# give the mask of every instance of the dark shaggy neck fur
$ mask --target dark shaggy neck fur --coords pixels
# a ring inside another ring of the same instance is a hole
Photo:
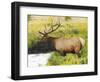
[[[55,38],[48,37],[50,38],[47,38],[43,40],[39,41],[34,45],[33,44],[32,48],[29,48],[28,51],[29,54],[34,54],[37,53],[35,54],[43,53],[47,53],[55,50],[54,43],[55,42],[53,42]]]

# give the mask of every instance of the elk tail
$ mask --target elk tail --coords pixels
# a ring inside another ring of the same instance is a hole
[[[85,44],[85,40],[83,38],[79,37],[79,39],[82,45],[83,48]]]

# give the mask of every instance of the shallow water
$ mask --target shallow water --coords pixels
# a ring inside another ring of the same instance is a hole
[[[49,53],[45,54],[32,54],[28,55],[28,60],[27,64],[28,62],[28,67],[34,67],[45,66],[47,64],[48,60],[51,56],[51,54]]]

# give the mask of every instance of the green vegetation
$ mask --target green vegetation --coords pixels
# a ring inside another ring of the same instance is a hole
[[[49,35],[53,37],[67,37],[65,38],[72,37],[80,37],[84,38],[84,39],[86,43],[85,42],[85,46],[81,51],[80,56],[79,58],[77,54],[75,54],[69,53],[65,55],[67,56],[62,56],[57,52],[56,51],[51,53],[52,56],[51,57],[48,61],[47,65],[49,66],[56,65],[65,65],[80,64],[87,64],[88,62],[88,44],[87,46],[88,38],[88,30],[86,29],[88,29],[87,25],[88,27],[87,23],[88,25],[87,18],[85,17],[70,17],[67,16],[63,17],[58,17],[60,21],[61,25],[60,28],[50,34]],[[44,28],[46,24],[48,29],[49,27],[50,29],[49,25],[53,23],[55,23],[57,17],[51,16],[29,16],[28,25],[28,48],[31,48],[33,44],[34,45],[37,41],[39,41],[42,36],[37,32],[40,31],[44,31],[45,28]]]

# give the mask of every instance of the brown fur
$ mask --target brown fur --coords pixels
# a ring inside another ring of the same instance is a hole
[[[78,54],[82,48],[83,47],[82,44],[84,43],[81,43],[80,38],[59,38],[54,40],[54,45],[57,51],[61,53],[63,55],[65,55],[67,53],[77,53]],[[83,40],[83,39],[82,38],[82,40]]]

